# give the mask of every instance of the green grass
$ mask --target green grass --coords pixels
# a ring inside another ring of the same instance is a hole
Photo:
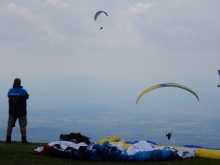
[[[14,142],[14,140],[11,144],[7,144],[3,141],[0,141],[0,165],[103,165],[101,164],[108,165],[160,165],[216,165],[220,164],[220,160],[216,159],[206,159],[200,158],[190,159],[171,161],[160,161],[138,162],[130,162],[110,161],[84,161],[80,160],[66,159],[40,155],[35,155],[31,153],[32,150],[45,145],[44,143],[36,143],[22,144],[19,142]]]

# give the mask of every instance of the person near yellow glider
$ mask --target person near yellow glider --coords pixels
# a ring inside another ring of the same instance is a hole
[[[169,141],[172,135],[172,132],[168,133],[166,131],[166,135],[168,138]]]

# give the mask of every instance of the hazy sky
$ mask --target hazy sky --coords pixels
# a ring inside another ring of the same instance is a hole
[[[0,5],[0,52],[1,50],[0,70],[1,80],[0,85],[1,89],[7,91],[6,87],[11,86],[12,82],[15,77],[20,77],[24,86],[28,87],[30,92],[35,92],[44,93],[48,96],[47,88],[64,91],[69,89],[73,94],[77,89],[85,96],[90,93],[91,95],[99,93],[107,97],[106,93],[115,95],[129,90],[134,100],[141,91],[152,85],[162,83],[170,82],[183,84],[191,88],[201,95],[205,92],[211,93],[210,97],[216,98],[220,94],[217,86],[220,81],[216,70],[220,69],[219,63],[220,59],[220,27],[219,12],[220,1],[216,0],[212,0],[208,1],[204,0],[169,0],[165,1],[161,0],[154,1],[126,0],[117,1],[113,0],[104,1],[100,0],[82,0],[78,1],[68,0],[1,0]],[[102,13],[95,22],[94,17],[95,13],[101,10],[107,11],[108,17]],[[63,92],[60,96],[70,94]],[[122,86],[127,88],[120,90]],[[99,27],[103,27],[102,31]]]
[[[167,82],[178,83],[190,87],[200,96],[200,109],[208,109],[212,106],[218,109],[220,101],[220,92],[217,86],[220,81],[217,71],[220,67],[220,19],[219,0],[145,0],[58,0],[0,0],[0,78],[1,101],[7,106],[7,91],[12,85],[13,79],[17,77],[21,78],[22,84],[28,91],[31,97],[28,105],[31,106],[48,103],[46,108],[64,104],[70,106],[89,103],[98,105],[102,102],[112,103],[112,106],[117,106],[116,102],[130,101],[128,105],[135,104],[136,98],[141,91],[153,85]],[[101,10],[107,11],[108,17],[102,13],[95,22],[94,17],[95,13]],[[196,98],[187,93],[196,102]]]
[[[213,0],[209,1],[203,0],[169,0],[165,1],[161,0],[153,1],[121,0],[120,2],[113,0],[106,1],[96,0],[91,1],[83,0],[78,1],[68,0],[22,0],[18,1],[9,0],[0,2],[0,49],[1,53],[0,70],[1,78],[5,77],[5,81],[1,81],[0,85],[5,86],[12,83],[14,77],[21,77],[23,84],[34,81],[44,81],[47,79],[59,79],[59,76],[75,76],[92,79],[115,81],[115,85],[122,80],[124,84],[129,82],[144,83],[146,86],[136,87],[137,93],[151,85],[168,82],[179,83],[190,87],[198,92],[202,89],[210,89],[216,91],[216,87],[219,80],[217,73],[219,66],[220,57],[219,52],[220,39],[219,0]],[[94,15],[98,10],[103,10],[108,13],[108,17],[103,14],[94,22]],[[99,30],[101,26],[105,29]]]
[[[219,0],[213,0],[209,1],[203,0],[167,0],[149,1],[123,0],[119,2],[95,0],[91,1],[83,0],[79,1],[67,0],[28,0],[12,1],[9,0],[0,2],[0,26],[1,74],[6,75],[25,77],[28,73],[33,74],[57,73],[67,75],[76,75],[88,77],[145,82],[156,78],[160,82],[178,79],[185,81],[190,78],[193,78],[192,82],[203,80],[210,83],[217,80],[216,72],[219,67],[220,24],[218,8],[220,4]],[[101,15],[96,22],[93,15],[100,10],[105,10],[110,16]],[[103,30],[98,29],[103,26]]]

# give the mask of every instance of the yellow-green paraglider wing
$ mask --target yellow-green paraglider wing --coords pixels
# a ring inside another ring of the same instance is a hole
[[[200,100],[197,94],[191,89],[187,87],[180,84],[170,83],[163,83],[165,84],[161,84],[153,86],[148,88],[142,92],[140,94],[137,98],[136,100],[136,104],[138,104],[139,99],[145,94],[155,89],[165,87],[174,87],[181,88],[190,92],[195,95],[198,100],[199,103]]]

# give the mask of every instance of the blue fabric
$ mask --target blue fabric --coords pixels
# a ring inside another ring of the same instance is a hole
[[[132,161],[132,162],[136,161],[140,162],[145,161],[160,160],[164,160],[169,159],[171,155],[174,152],[169,148],[167,147],[161,150],[159,149],[151,151],[142,151],[138,152],[133,155],[128,155],[126,151],[126,148],[125,150],[121,150],[116,147],[117,146],[113,146],[108,142],[106,142],[101,145],[99,144],[92,144],[92,149],[86,149],[85,154],[86,152],[86,159],[89,160],[101,160],[120,161]]]
[[[125,141],[126,144],[134,144],[140,141]],[[155,142],[146,140],[146,142],[156,145],[157,145]]]
[[[21,88],[11,88],[8,92],[8,97],[11,96],[13,96],[24,97],[26,94],[27,93],[25,89]]]
[[[205,147],[194,145],[183,145],[184,147],[195,148],[203,148]]]
[[[171,155],[173,152],[169,147],[165,147],[162,151],[162,156],[161,160],[164,160],[171,156]]]
[[[70,153],[69,154],[70,158],[75,159],[77,159],[82,160],[84,155],[83,154],[83,153],[77,150],[75,150]]]
[[[193,145],[183,145],[184,147],[193,148],[200,148],[209,149],[220,150],[220,148],[210,148],[201,146]]]

